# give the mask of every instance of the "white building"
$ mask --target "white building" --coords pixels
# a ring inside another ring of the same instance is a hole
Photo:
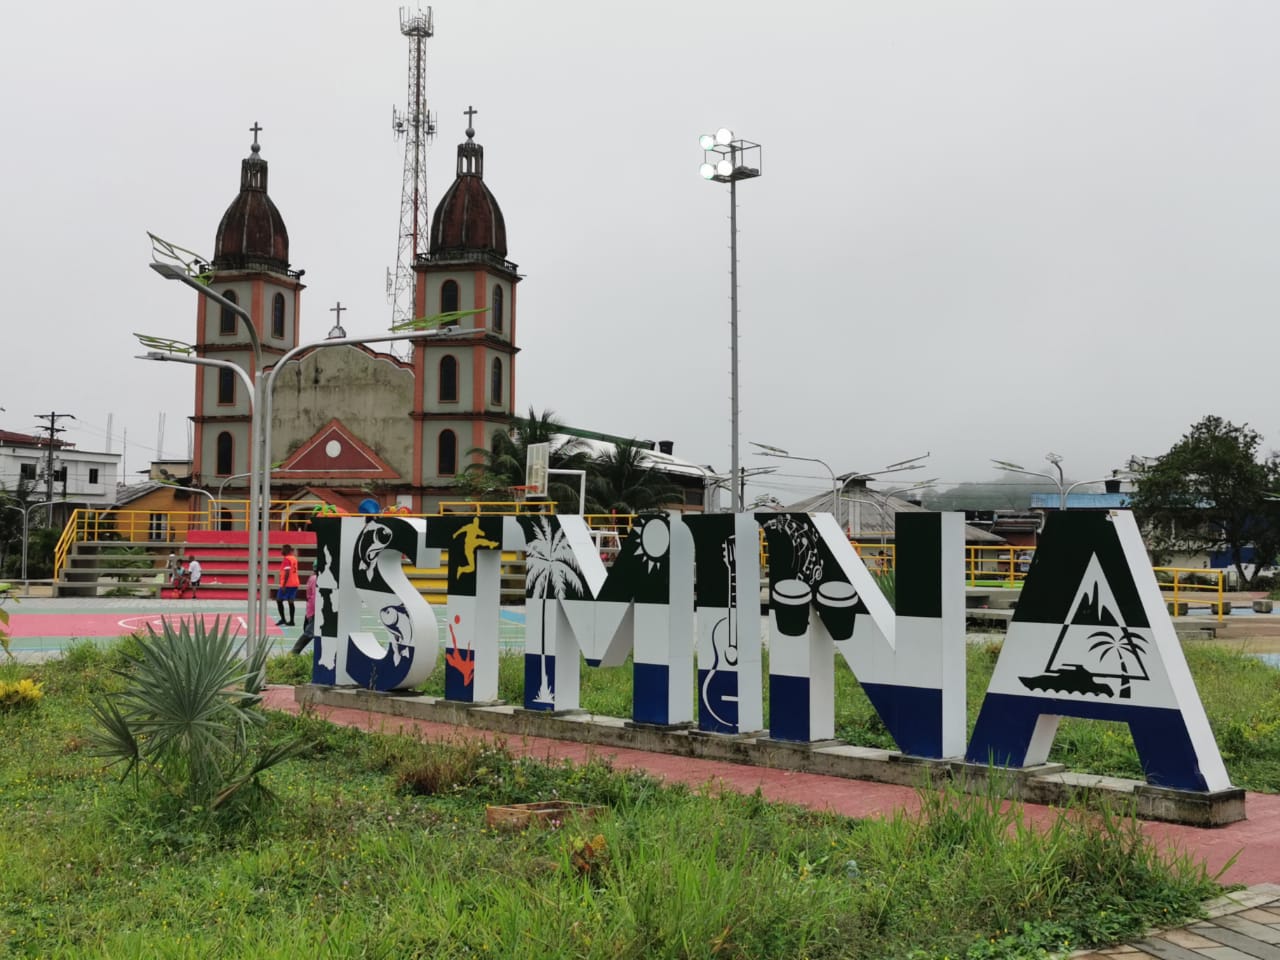
[[[59,509],[58,516],[65,517],[75,507],[109,507],[116,497],[120,455],[112,453],[80,451],[72,444],[54,439],[53,444],[53,499],[69,501],[67,506]],[[36,502],[48,499],[49,447],[47,437],[0,430],[0,487],[12,495],[22,484],[31,486],[30,500]]]

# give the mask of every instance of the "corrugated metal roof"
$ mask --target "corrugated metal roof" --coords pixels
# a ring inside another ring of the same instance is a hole
[[[926,508],[896,497],[875,494],[873,499],[859,500],[845,495],[840,498],[839,509],[835,516],[838,523],[854,540],[886,538],[892,540],[895,535],[894,514],[908,512],[930,512]],[[782,508],[779,512],[830,512],[832,496],[830,492],[824,492]],[[1004,544],[1005,539],[982,529],[965,524],[965,542],[975,544]],[[860,488],[863,493],[875,493]]]

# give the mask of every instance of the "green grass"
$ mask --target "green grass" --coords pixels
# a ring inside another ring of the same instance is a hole
[[[119,682],[108,670],[122,658],[89,645],[42,667],[0,666],[0,680],[36,676],[46,688],[40,707],[2,717],[6,748],[0,755],[0,791],[5,811],[0,873],[0,955],[68,957],[687,957],[1022,957],[1136,936],[1148,926],[1192,916],[1217,886],[1187,861],[1161,862],[1132,819],[1109,812],[1073,810],[1048,829],[1031,828],[996,796],[925,790],[921,814],[858,822],[708,789],[664,788],[642,774],[613,771],[604,763],[548,765],[514,757],[495,743],[440,744],[333,727],[315,718],[275,715],[261,735],[273,741],[306,735],[313,749],[263,775],[278,799],[249,820],[224,821],[200,810],[177,811],[161,797],[116,781],[86,749],[87,699]],[[487,830],[484,805],[556,797],[599,805],[598,818],[521,834]]]

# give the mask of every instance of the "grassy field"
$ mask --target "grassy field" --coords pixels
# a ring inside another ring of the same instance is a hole
[[[1184,652],[1233,783],[1252,790],[1280,793],[1280,670],[1233,650],[1200,642],[1184,643]],[[1077,771],[1141,779],[1143,775],[1127,725],[1067,718],[1061,722],[1050,759]],[[836,657],[836,736],[854,745],[893,748],[894,744],[850,670]],[[582,670],[581,704],[590,712],[627,718],[631,711],[631,670],[630,666]],[[1000,649],[997,643],[969,646],[967,700],[970,731],[976,718]],[[509,702],[522,703],[523,666],[519,655],[507,655],[500,664],[500,696]],[[303,658],[279,660],[273,667],[279,677],[301,683],[309,679],[310,662]],[[422,688],[424,693],[443,697],[443,675],[441,671]],[[764,690],[766,724],[768,716],[767,681]]]
[[[1028,957],[1096,942],[1114,942],[1191,914],[1216,885],[1189,862],[1162,863],[1132,820],[1105,810],[1071,810],[1049,831],[1031,828],[997,799],[927,789],[921,814],[860,822],[767,803],[757,797],[665,787],[640,774],[615,772],[603,764],[550,766],[512,756],[499,744],[440,744],[338,729],[311,717],[274,716],[259,735],[271,742],[304,735],[312,748],[263,776],[276,799],[261,797],[251,817],[184,808],[148,781],[120,783],[89,750],[89,697],[123,683],[110,669],[125,666],[118,654],[85,645],[44,666],[0,666],[0,682],[35,678],[44,698],[0,714],[6,741],[0,764],[3,836],[0,858],[0,955],[64,957],[951,957]],[[485,805],[557,798],[598,805],[597,817],[516,834],[486,828]],[[616,714],[625,685],[617,672],[590,674],[584,697]]]

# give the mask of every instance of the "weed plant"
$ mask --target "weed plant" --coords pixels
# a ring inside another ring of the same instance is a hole
[[[669,957],[1025,957],[1136,936],[1149,926],[1190,917],[1217,886],[1187,860],[1162,861],[1131,818],[1113,810],[1070,810],[1048,827],[1032,827],[994,792],[970,797],[946,788],[923,790],[920,812],[861,822],[768,803],[761,796],[663,786],[642,774],[612,770],[606,763],[550,764],[513,756],[501,742],[431,743],[334,727],[315,717],[272,714],[261,735],[270,740],[307,739],[313,748],[263,773],[282,801],[229,831],[213,832],[205,821],[137,803],[86,750],[90,698],[127,679],[110,672],[111,651],[86,652],[57,663],[0,668],[3,681],[32,678],[48,691],[39,712],[21,711],[5,718],[7,748],[0,756],[0,785],[6,805],[4,854],[0,854],[0,949],[18,956],[291,957],[303,956],[664,958]],[[485,805],[557,798],[598,805],[596,817],[513,834],[485,827]]]

